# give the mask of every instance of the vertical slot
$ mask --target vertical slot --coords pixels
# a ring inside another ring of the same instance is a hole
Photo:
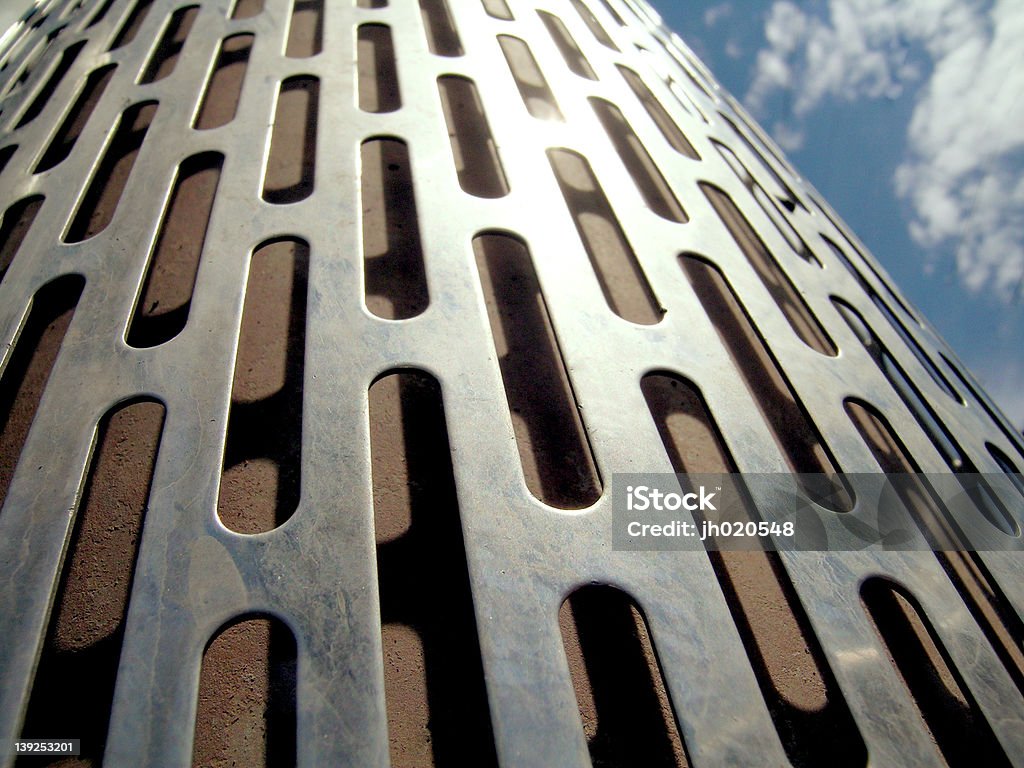
[[[952,471],[956,472],[963,471],[965,466],[964,456],[957,448],[952,436],[942,423],[935,418],[930,409],[910,382],[877,335],[866,322],[862,314],[850,304],[834,296],[832,302],[857,339],[913,415]]]
[[[731,149],[712,139],[712,143],[737,177],[743,184],[793,252],[809,263],[821,268],[822,264],[810,250],[791,224],[779,210],[774,199],[769,196]]]
[[[776,553],[759,550],[738,552],[721,550],[708,552],[774,724],[793,766],[864,766],[867,757],[865,746],[787,573]],[[674,470],[678,473],[734,473],[738,471],[700,392],[690,381],[666,372],[645,375],[640,385]],[[759,519],[750,509],[746,511],[749,520]]]
[[[635,255],[586,159],[577,153],[562,149],[553,149],[548,152],[552,168],[609,307],[620,317],[631,322],[646,325],[658,324],[664,312],[652,290]]]
[[[85,41],[73,44],[64,50],[54,71],[23,114],[16,126],[19,129],[40,115],[72,66],[84,46]]]
[[[503,20],[514,20],[514,17],[505,0],[481,0],[483,6],[486,13],[492,17]]]
[[[988,398],[983,396],[968,379],[959,365],[953,363],[951,359],[939,351],[939,356],[949,370],[951,370],[963,389],[972,396],[1006,438],[1018,451],[1024,452],[1024,441],[1022,441],[1022,434],[1007,426],[1006,420],[991,404]]]
[[[217,128],[232,121],[236,113],[254,38],[253,34],[238,34],[226,38],[223,42],[209,80],[193,127],[200,130]]]
[[[395,111],[401,107],[401,102],[392,37],[390,27],[380,24],[364,24],[359,26],[357,37],[358,80],[359,86],[359,108],[367,112],[374,113],[385,113]]]
[[[22,730],[24,738],[37,738],[46,733],[76,733],[81,740],[82,754],[78,758],[83,764],[98,765],[102,762],[135,564],[164,418],[164,407],[157,402],[145,401],[119,407],[107,414],[99,425],[97,447],[90,466],[67,551]],[[68,685],[74,683],[75,696],[68,696]],[[18,760],[18,764],[38,764],[31,760]]]
[[[137,301],[126,335],[127,344],[138,348],[152,347],[170,340],[183,330],[187,322],[196,278],[224,157],[218,153],[204,153],[185,159],[177,170],[168,207],[164,215],[148,267],[140,297]]]
[[[11,205],[4,213],[0,222],[0,282],[2,280],[17,254],[24,239],[28,233],[44,199],[42,196],[31,196],[18,201]]]
[[[695,89],[701,93],[712,104],[720,100],[711,94],[711,88],[703,82],[703,78],[696,74],[691,64],[680,59],[675,50],[671,47],[661,38],[655,38],[660,46],[670,58],[677,64],[678,68],[686,77]]]
[[[115,214],[148,130],[157,110],[157,102],[149,101],[131,106],[122,113],[100,163],[90,181],[64,239],[68,243],[82,242],[103,231],[109,224]]]
[[[652,25],[658,26],[661,21],[656,21],[648,14],[647,9],[630,0],[623,0],[623,4],[631,11],[634,16],[640,23],[643,28]],[[659,39],[659,41],[664,47],[664,42]]]
[[[680,264],[706,314],[713,324],[739,375],[770,430],[787,464],[798,477],[807,496],[819,505],[836,512],[847,512],[853,508],[852,494],[838,473],[811,420],[802,408],[797,398],[730,285],[716,266],[693,254],[682,254]],[[821,485],[817,485],[812,475],[820,475]]]
[[[33,298],[29,314],[0,378],[0,458],[0,508],[4,501],[18,461],[64,337],[69,326],[84,286],[84,280],[78,275],[60,277],[39,289]]]
[[[77,1],[66,5],[59,15],[60,20],[65,21],[77,13],[81,9],[85,2],[85,0],[75,0]]]
[[[872,290],[868,290],[872,300],[919,362],[939,388],[949,397],[961,405],[965,405],[963,398],[957,393],[949,382],[901,322],[878,295]]]
[[[90,20],[86,28],[87,29],[91,28],[102,21],[106,16],[115,0],[105,0],[98,8]]]
[[[231,19],[237,20],[255,17],[264,11],[264,0],[236,0],[230,15]]]
[[[744,132],[740,131],[736,123],[725,114],[719,110],[718,115],[731,129],[734,135],[738,137],[752,155],[758,160],[760,164],[768,173],[785,196],[783,203],[792,212],[797,205],[806,210],[806,208],[784,179],[766,159],[762,153],[747,136]]]
[[[598,79],[586,58],[562,20],[558,17],[543,11],[538,11],[538,13],[570,71],[579,76],[594,81]]]
[[[438,78],[438,84],[442,106],[448,128],[457,173],[460,185],[465,192],[482,198],[496,198],[506,195],[509,189],[494,140],[475,85],[471,80],[463,77],[446,75]]]
[[[883,276],[871,259],[863,254],[853,243],[850,237],[828,211],[823,203],[818,203],[817,207],[844,239],[862,263],[874,276],[894,303],[902,310],[905,315],[913,320],[919,326],[923,326],[914,311],[908,306]],[[850,272],[863,282],[858,270],[837,245],[822,234],[822,237],[845,264]]]
[[[526,484],[533,495],[544,503],[563,509],[582,509],[596,502],[601,493],[601,481],[558,346],[529,252],[521,242],[508,235],[484,233],[473,240],[476,261]]]
[[[871,298],[874,304],[914,355],[938,387],[948,396],[961,405],[966,404],[946,378],[931,360],[899,319],[853,265],[839,246],[823,235],[822,238],[851,275]]]
[[[849,398],[843,403],[847,415],[883,472],[894,475],[893,489],[907,511],[926,538],[936,556],[949,572],[950,561],[963,560],[962,554],[955,551],[970,545],[965,540],[958,522],[946,511],[940,500],[934,496],[924,478],[919,477],[919,469],[902,442],[895,434],[884,416],[867,403],[855,398]],[[959,585],[964,582],[950,573],[951,578]],[[970,602],[970,594],[964,593],[965,602]]]
[[[318,79],[310,76],[299,76],[286,79],[281,84],[272,135],[262,196],[265,201],[274,204],[285,204],[297,202],[310,196],[314,189],[316,150],[320,84]]]
[[[908,592],[884,579],[874,576],[861,585],[861,598],[894,668],[908,690],[926,727],[949,766],[1010,766],[1009,762],[967,687],[923,612]]]
[[[113,51],[129,44],[133,41],[146,18],[150,8],[153,4],[153,0],[137,0],[124,24],[117,34],[108,50]]]
[[[173,72],[199,10],[197,6],[188,6],[178,9],[172,14],[161,38],[139,82],[145,84],[156,82],[168,76]]]
[[[604,585],[582,587],[568,597],[559,609],[559,626],[593,766],[620,766],[635,765],[685,768],[689,763],[644,616],[631,598],[617,589]]]
[[[289,58],[306,58],[319,54],[322,49],[324,20],[324,0],[294,0],[285,55]]]
[[[420,314],[426,309],[429,299],[408,150],[404,143],[393,139],[371,139],[361,145],[361,188],[366,309],[378,317],[395,320],[407,319]]]
[[[725,192],[709,184],[701,182],[700,186],[719,218],[741,250],[795,333],[807,346],[824,355],[833,357],[837,355],[835,344],[812,312],[801,295],[739,209]]]
[[[656,214],[670,221],[685,223],[688,218],[660,171],[618,108],[603,99],[591,98],[590,102],[623,163],[648,207]]]
[[[387,374],[373,383],[369,391],[370,443],[384,666],[385,695],[392,765],[398,768],[452,765],[497,766],[492,733],[443,404],[437,380],[416,370]]]
[[[600,0],[601,4],[619,26],[626,26],[625,22],[619,13],[615,9],[608,0]]]
[[[861,272],[852,262],[842,248],[825,235],[819,233],[821,238],[829,247],[836,257],[858,284],[869,296],[875,293],[874,289]]]
[[[987,569],[976,553],[963,550],[964,544],[957,529],[950,525],[947,515],[919,475],[919,468],[884,417],[868,404],[855,399],[847,399],[844,404],[847,414],[874,457],[882,472],[900,476],[894,487],[900,499],[917,524],[935,540],[943,542],[942,549],[933,547],[933,552],[1019,689],[1024,693],[1024,625],[1002,591],[990,577]]]
[[[622,65],[616,65],[620,73],[672,148],[681,154],[696,160],[701,158],[675,122],[640,77],[632,70]]]
[[[686,50],[682,42],[675,33],[668,32],[660,42],[674,59],[682,65],[694,71],[700,80],[709,91],[713,91],[718,87],[711,73],[701,60],[695,57]],[[654,23],[660,24],[660,20]]]
[[[499,35],[498,40],[524,103],[529,113],[537,119],[563,121],[564,119],[554,96],[527,43],[518,38],[506,35]]]
[[[302,415],[309,260],[309,245],[301,240],[288,238],[267,242],[254,251],[250,261],[233,379],[223,467],[216,511],[223,525],[237,533],[254,534],[273,530],[290,518],[300,502]]]
[[[837,297],[832,297],[833,304],[888,381],[907,406],[952,471],[964,471],[965,459],[948,430],[934,415],[930,408],[920,396],[917,388],[910,381],[860,313],[853,306]]]
[[[709,121],[704,111],[688,91],[682,88],[676,80],[669,75],[665,80],[667,86],[681,108],[689,114],[697,116],[703,122],[707,124]]]
[[[1019,469],[1015,466],[1011,459],[999,448],[990,442],[986,442],[986,446],[992,458],[1006,475],[1017,490],[1024,497],[1024,480]]]
[[[445,0],[419,0],[421,15],[430,52],[436,55],[451,57],[464,55],[457,30]]]
[[[8,145],[0,149],[0,176],[3,172],[10,160],[16,152],[18,145],[12,144],[13,145]],[[2,115],[2,110],[0,110],[0,115]]]
[[[686,88],[686,90],[698,92],[704,96],[704,102],[708,109],[707,114],[710,114],[715,104],[720,102],[721,100],[712,95],[707,87],[696,77],[691,69],[682,63],[675,57],[672,58],[676,58],[676,62],[690,84],[693,88]],[[698,101],[691,96],[687,96],[695,106]]]
[[[1013,517],[991,491],[973,463],[964,453],[957,441],[924,398],[916,385],[908,377],[858,311],[844,301],[833,296],[832,302],[895,391],[900,397],[923,431],[943,458],[950,470],[955,473],[958,481],[986,520],[1007,536],[1017,536],[1019,532]]]
[[[37,40],[32,40],[27,34],[22,37],[26,42],[25,48],[31,51],[24,56],[20,65],[21,70],[16,78],[12,75],[8,80],[3,92],[3,96],[18,92],[28,81],[32,76],[46,49],[48,43]]]
[[[296,700],[297,647],[293,633],[283,621],[273,617],[249,615],[222,628],[207,646],[202,657],[192,761],[193,768],[234,765],[250,768],[289,768],[295,765],[297,736]]]
[[[90,73],[79,95],[35,168],[34,173],[40,173],[51,169],[68,157],[112,77],[117,66],[112,64],[98,69]]]
[[[596,40],[607,48],[617,52],[620,50],[608,34],[600,22],[588,7],[580,0],[571,0],[573,6]]]
[[[793,177],[799,177],[788,163],[776,150],[772,142],[758,125],[748,121],[739,110],[738,106],[734,101],[732,105],[732,110],[738,124],[744,127],[760,146],[764,148],[777,164],[781,168]]]

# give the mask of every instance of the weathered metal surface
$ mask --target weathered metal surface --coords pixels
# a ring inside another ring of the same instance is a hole
[[[383,9],[329,2],[324,9],[321,53],[301,59],[285,56],[291,2],[271,0],[253,17],[231,20],[228,0],[193,3],[200,7],[173,73],[144,85],[139,80],[170,16],[184,2],[155,0],[130,44],[108,51],[134,4],[115,0],[98,24],[89,24],[103,3],[51,2],[38,25],[7,45],[0,75],[2,146],[17,145],[0,177],[0,211],[34,194],[46,198],[0,286],[0,335],[8,358],[37,290],[60,275],[83,275],[86,283],[0,513],[0,744],[18,737],[97,426],[119,402],[145,395],[166,404],[166,417],[133,582],[104,765],[186,765],[191,759],[199,669],[205,644],[226,620],[255,612],[281,617],[298,639],[297,756],[299,765],[384,765],[388,759],[369,448],[367,389],[381,373],[411,367],[431,373],[441,384],[496,749],[503,766],[587,765],[589,760],[555,615],[565,596],[580,584],[607,583],[625,590],[643,608],[690,760],[695,765],[784,765],[786,757],[706,552],[625,554],[611,550],[609,483],[613,473],[673,471],[639,385],[644,373],[671,370],[698,386],[740,471],[791,470],[677,259],[680,253],[698,253],[721,269],[839,471],[878,472],[879,466],[843,407],[856,397],[883,415],[921,472],[948,472],[950,464],[831,298],[855,307],[976,472],[1001,472],[989,445],[1022,467],[1021,442],[929,326],[908,313],[896,289],[815,193],[782,162],[684,45],[634,0],[585,2],[614,47],[602,43],[569,0],[507,0],[513,20],[490,16],[476,0],[448,0],[462,55],[431,54],[419,4],[395,0]],[[874,765],[936,765],[938,756],[864,609],[858,586],[871,575],[892,579],[917,599],[1013,765],[1024,765],[1024,701],[933,553],[864,552],[787,554],[782,559]],[[224,528],[216,509],[249,256],[262,243],[282,236],[303,239],[310,248],[302,411],[300,502],[291,519],[270,532],[246,536]],[[554,510],[528,492],[471,245],[481,232],[509,232],[528,246],[604,492],[584,510]],[[429,298],[428,309],[406,320],[381,319],[365,309],[359,146],[373,137],[396,137],[408,145]],[[206,151],[225,156],[186,323],[171,340],[148,349],[124,341],[179,162]],[[663,314],[654,324],[630,323],[610,309],[547,157],[557,147],[585,156]],[[261,194],[280,83],[295,75],[319,78],[319,107],[312,193],[295,203],[271,204]],[[159,104],[114,215],[104,230],[78,243],[65,236],[120,114],[147,100]],[[485,197],[465,192],[456,169],[437,79],[450,74],[472,79],[509,192]],[[702,191],[710,182],[731,197],[839,353],[829,356],[804,343]],[[356,66],[357,27],[368,22],[391,27],[401,106],[389,113],[360,110]],[[234,120],[205,131],[191,127],[223,39],[242,32],[255,35]],[[117,67],[68,157],[42,173],[36,166],[90,73],[110,63]],[[498,39],[503,34],[526,41],[564,120],[535,118],[527,109]],[[657,168],[645,194],[600,120],[590,98],[615,104]],[[978,555],[1017,616],[1024,617],[1024,587],[1019,552]],[[636,72],[700,159],[673,148],[616,66]],[[572,72],[538,9],[559,17],[585,58],[593,77]],[[84,44],[34,120],[21,120],[69,48]],[[957,396],[947,395],[889,319],[896,317]],[[685,215],[656,213],[658,172]],[[1020,526],[1021,499],[1005,498]],[[848,268],[822,236],[845,250]]]

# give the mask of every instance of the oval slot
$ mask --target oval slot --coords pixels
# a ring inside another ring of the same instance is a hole
[[[359,108],[367,112],[374,113],[383,113],[392,112],[400,108],[401,102],[391,30],[388,26],[380,24],[364,24],[359,26],[357,34],[357,50],[359,93]]]
[[[426,768],[449,765],[491,767],[497,765],[457,497],[441,389],[434,378],[417,370],[403,370],[386,374],[374,382],[368,393],[374,524],[384,665],[384,685],[392,767],[398,768]]]
[[[33,297],[30,310],[0,378],[0,456],[5,457],[0,463],[0,509],[4,502],[20,456],[66,332],[69,327],[84,286],[84,279],[75,275],[60,277],[39,289]]]
[[[833,357],[837,356],[837,348],[800,293],[730,197],[723,191],[709,184],[701,183],[701,188],[725,227],[741,250],[795,333],[807,346],[824,355]]]
[[[563,509],[580,509],[592,505],[601,495],[601,482],[534,269],[529,251],[519,240],[505,234],[482,234],[473,240],[476,261],[526,484],[532,494],[544,503]]]
[[[690,765],[644,616],[636,604],[628,595],[610,586],[592,585],[575,590],[561,605],[558,616],[567,661],[593,766],[619,766],[636,765],[684,768]]]
[[[846,702],[786,570],[777,553],[763,550],[729,551],[717,543],[707,552],[755,673],[763,697],[792,765],[857,767],[866,764],[867,752]],[[697,386],[675,374],[665,371],[648,374],[641,381],[641,388],[675,473],[736,473],[737,467]],[[745,509],[748,520],[760,520],[750,507]]]
[[[233,120],[235,116],[254,39],[253,34],[237,34],[224,39],[206,86],[202,100],[193,127],[199,130],[213,129],[225,125]]]
[[[506,35],[499,35],[498,40],[524,103],[529,113],[537,119],[563,121],[564,119],[554,96],[527,43],[519,38]]]
[[[438,78],[438,87],[452,147],[453,157],[460,185],[465,192],[483,198],[498,198],[507,194],[509,189],[494,140],[474,82],[464,77],[444,75]]]
[[[112,77],[117,65],[111,64],[93,71],[89,75],[79,95],[35,168],[33,173],[40,173],[51,169],[68,157]]]
[[[633,70],[621,65],[616,65],[619,72],[636,96],[671,147],[679,153],[696,160],[701,160],[699,155],[676,123],[640,77]]]
[[[269,203],[279,205],[298,202],[310,196],[314,192],[320,84],[318,79],[310,76],[299,76],[284,80],[280,87],[264,180],[262,198]]]
[[[324,22],[324,0],[294,0],[289,26],[289,31],[285,54],[289,58],[306,58],[317,55],[322,51]]]
[[[371,139],[361,144],[361,188],[364,279],[365,301],[367,309],[378,317],[395,320],[407,319],[421,314],[428,306],[429,300],[409,154],[405,144],[395,139]]]
[[[193,768],[226,765],[245,766],[249,768],[288,768],[296,764],[297,723],[296,702],[297,647],[294,635],[285,623],[275,617],[247,615],[230,622],[218,631],[204,650],[201,664],[192,759]]]
[[[309,261],[309,244],[296,238],[282,238],[265,243],[253,252],[250,263],[232,386],[223,466],[217,504],[217,516],[226,527],[238,533],[255,534],[273,530],[288,520],[299,506],[301,483],[302,416]]]
[[[120,203],[122,195],[157,109],[157,103],[152,100],[131,106],[121,114],[106,150],[81,199],[77,210],[64,238],[66,243],[77,243],[88,239],[103,231],[113,218]]]
[[[430,52],[436,55],[448,57],[454,57],[463,55],[463,51],[457,30],[445,0],[419,0],[421,15]]]
[[[862,582],[860,592],[862,601],[893,667],[906,687],[925,725],[950,768],[973,766],[1006,766],[1010,765],[991,728],[934,630],[914,598],[902,588],[883,578],[875,577]]]
[[[224,158],[218,153],[210,152],[192,156],[183,161],[178,168],[167,208],[158,233],[141,292],[126,333],[126,341],[130,346],[141,348],[156,346],[172,339],[186,327],[195,283]]]
[[[54,732],[78,734],[82,751],[77,760],[99,766],[103,757],[135,565],[165,414],[164,406],[151,400],[116,407],[103,418],[74,523],[28,705],[22,732],[27,739]],[[70,679],[81,686],[74,697],[67,696]]]
[[[659,322],[664,312],[648,281],[638,260],[586,159],[581,155],[566,149],[551,149],[548,153],[552,168],[609,308],[623,319],[639,324],[652,325]]]
[[[30,230],[36,216],[44,200],[42,196],[37,195],[21,199],[14,203],[4,212],[0,221],[0,282],[17,255],[22,243]]]
[[[783,457],[793,472],[797,474],[804,491],[811,500],[832,511],[846,512],[854,508],[852,492],[838,473],[817,431],[728,282],[717,266],[694,254],[682,254],[680,264],[704,310],[713,324],[739,375],[770,430]],[[812,475],[820,475],[824,481],[821,487],[808,485]]]
[[[540,17],[570,71],[579,76],[594,81],[598,79],[585,56],[561,19],[554,15],[544,11],[537,11]]]
[[[591,97],[590,102],[615,149],[648,207],[659,216],[672,222],[685,223],[688,218],[658,167],[618,108],[605,100]]]

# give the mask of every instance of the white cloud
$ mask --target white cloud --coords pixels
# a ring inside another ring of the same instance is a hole
[[[1024,40],[1024,4],[1017,0],[999,0],[984,4],[976,0],[831,0],[824,15],[812,14],[788,0],[775,1],[764,24],[768,47],[758,52],[754,77],[744,102],[757,114],[765,115],[772,100],[787,99],[789,117],[777,122],[772,131],[782,146],[799,147],[805,119],[826,100],[849,101],[898,97],[910,86],[917,88],[912,117],[906,133],[908,153],[894,174],[896,194],[909,203],[914,215],[908,231],[918,244],[936,253],[940,247],[952,249],[962,282],[972,291],[990,289],[1006,301],[1019,295],[1024,269],[1024,80],[1020,40]]]
[[[717,5],[707,8],[704,13],[704,22],[707,27],[713,27],[721,20],[731,15],[732,11],[732,7],[731,2],[724,2]]]
[[[777,143],[786,151],[794,151],[800,149],[803,145],[805,139],[805,135],[802,131],[784,123],[778,122],[772,127],[772,133]]]
[[[1018,431],[1024,430],[1024,362],[1012,354],[1008,354],[1001,350],[976,362],[972,367],[984,389],[993,399]]]

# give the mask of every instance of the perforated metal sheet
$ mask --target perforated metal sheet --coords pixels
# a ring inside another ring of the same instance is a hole
[[[297,757],[299,765],[384,765],[388,760],[370,464],[367,388],[383,372],[414,367],[432,374],[441,385],[496,750],[502,766],[588,765],[589,759],[555,615],[566,594],[591,582],[617,585],[642,606],[689,758],[694,765],[783,765],[787,759],[714,571],[704,551],[634,554],[611,551],[609,481],[615,472],[673,470],[639,383],[651,371],[673,371],[699,388],[739,471],[784,472],[791,469],[677,257],[698,253],[723,273],[838,470],[871,473],[880,467],[843,406],[852,397],[877,409],[922,472],[949,472],[944,440],[977,472],[1022,466],[1020,439],[815,192],[791,172],[687,48],[641,3],[507,0],[511,20],[491,16],[476,0],[448,0],[462,55],[431,54],[420,4],[395,0],[383,9],[326,3],[320,54],[301,59],[285,56],[292,3],[272,0],[250,18],[231,19],[228,2],[202,2],[173,73],[155,82],[139,83],[168,20],[185,2],[154,0],[132,42],[110,51],[133,3],[49,2],[3,53],[0,112],[5,147],[16,145],[0,177],[0,210],[37,195],[45,199],[0,286],[0,326],[7,362],[37,291],[60,275],[82,275],[84,287],[0,513],[0,722],[5,746],[20,730],[98,423],[119,402],[146,395],[166,404],[166,417],[132,587],[104,765],[186,765],[191,759],[199,668],[206,642],[231,617],[263,612],[282,618],[298,640]],[[861,603],[859,584],[871,575],[888,577],[916,597],[1012,765],[1024,765],[1024,705],[1020,692],[932,552],[787,553],[782,560],[874,765],[933,765],[941,760]],[[305,240],[310,250],[302,410],[300,500],[290,520],[270,532],[249,536],[226,530],[215,514],[250,253],[261,244],[283,236]],[[479,232],[511,233],[528,247],[604,492],[585,510],[557,510],[537,500],[526,486],[472,245]],[[360,144],[375,137],[396,137],[408,147],[430,306],[402,321],[378,318],[365,308],[360,185]],[[223,164],[184,330],[163,344],[141,349],[125,341],[178,166],[188,156],[221,152]],[[546,153],[562,147],[585,157],[653,294],[658,322],[629,322],[612,311]],[[313,191],[295,203],[266,203],[262,190],[280,85],[293,76],[319,79]],[[115,213],[103,231],[84,239],[67,235],[112,131],[125,108],[151,100],[158,105]],[[451,74],[474,81],[508,192],[467,193],[456,169],[437,79]],[[360,110],[356,27],[367,22],[391,28],[401,106],[387,113]],[[205,131],[192,127],[223,40],[242,32],[254,36],[234,120]],[[806,307],[792,320],[719,217],[700,184],[712,184],[732,198]],[[68,157],[40,172],[41,159],[91,73],[112,63],[114,72]],[[525,40],[564,120],[533,117],[499,43],[500,34]],[[1019,552],[978,555],[1008,605],[1024,618],[1024,583]],[[633,69],[692,148],[673,147],[617,66]],[[604,125],[590,98],[615,104],[644,149]],[[810,313],[838,352],[823,355],[794,331]],[[81,46],[44,104],[37,99],[74,47]],[[539,10],[560,19],[586,64],[570,49]],[[892,362],[913,382],[917,397],[899,393]],[[875,337],[844,317],[833,296],[853,308]],[[578,10],[586,6],[609,39],[603,43]],[[1021,526],[1020,496],[1004,498]]]

